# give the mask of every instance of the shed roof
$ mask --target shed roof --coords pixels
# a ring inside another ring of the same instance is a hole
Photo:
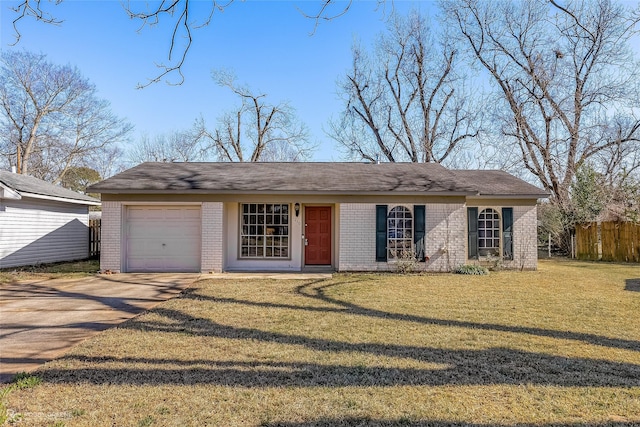
[[[528,196],[533,198],[546,197],[547,193],[523,180],[501,171],[463,171],[449,170],[436,163],[383,163],[379,164],[338,162],[328,163],[299,162],[291,163],[263,162],[251,163],[144,163],[91,186],[89,191],[101,193],[176,193],[247,194],[251,193],[276,194],[400,194]]]
[[[0,171],[0,185],[16,192],[22,196],[36,197],[57,199],[74,203],[80,203],[90,205],[96,205],[101,202],[94,198],[50,183],[31,176],[13,173],[8,171]]]

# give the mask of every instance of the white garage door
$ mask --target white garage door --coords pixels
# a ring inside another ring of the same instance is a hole
[[[200,272],[201,236],[201,211],[200,206],[128,206],[125,222],[126,258],[126,271],[131,272]]]

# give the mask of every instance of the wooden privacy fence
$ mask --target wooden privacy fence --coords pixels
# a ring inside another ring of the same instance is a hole
[[[576,255],[578,259],[591,260],[615,261],[620,262],[640,262],[640,224],[636,224],[629,222],[608,222],[596,223],[595,222],[576,226]]]
[[[90,219],[89,222],[89,257],[94,257],[100,254],[101,228],[101,219]]]

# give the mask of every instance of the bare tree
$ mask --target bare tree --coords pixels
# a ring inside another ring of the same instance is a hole
[[[331,123],[330,135],[354,157],[372,161],[381,155],[389,161],[432,162],[451,162],[480,131],[480,113],[471,109],[471,94],[465,88],[463,79],[456,69],[458,65],[458,54],[446,40],[439,40],[430,27],[429,22],[419,12],[413,11],[406,17],[393,15],[386,34],[382,35],[372,58],[361,46],[354,46],[352,69],[344,78],[339,89],[346,102],[346,107],[340,119]]]
[[[29,174],[56,183],[60,181],[71,166],[92,166],[87,164],[91,157],[124,140],[132,129],[131,125],[113,114],[107,101],[96,97],[96,87],[82,76],[78,70],[69,66],[58,66],[47,61],[45,55],[22,52],[3,52],[0,61],[0,126],[4,136],[0,141],[0,154],[6,163],[16,165],[18,173]]]
[[[127,0],[122,4],[129,18],[140,22],[140,30],[149,27],[159,26],[167,20],[171,30],[171,35],[168,41],[167,62],[156,64],[161,69],[160,73],[143,84],[139,84],[138,87],[145,87],[177,74],[177,79],[171,81],[171,84],[181,84],[184,80],[182,68],[194,40],[194,32],[211,24],[216,12],[221,13],[233,4],[235,0],[207,0],[208,9],[203,9],[203,1],[189,0],[161,0],[151,3],[134,2]],[[52,25],[59,25],[63,22],[56,18],[53,9],[65,0],[21,0],[17,6],[11,8],[17,17],[13,21],[16,44],[22,36],[19,27],[21,20],[30,19]],[[320,22],[334,19],[345,14],[350,8],[353,0],[346,2],[334,0],[318,0],[313,3],[317,9],[311,13],[300,10],[302,15],[315,21],[314,32]],[[387,0],[376,0],[377,8],[385,4]]]
[[[144,162],[186,162],[203,161],[209,158],[208,151],[210,147],[204,145],[204,141],[199,132],[199,121],[197,121],[193,128],[188,130],[176,131],[165,134],[159,134],[152,138],[148,135],[143,135],[138,143],[130,145],[127,156],[130,163],[137,164]]]
[[[455,28],[459,39],[483,69],[487,70],[498,94],[487,102],[497,106],[505,148],[511,144],[519,151],[523,166],[552,194],[555,201],[562,205],[569,204],[571,184],[579,167],[591,161],[602,172],[610,174],[621,168],[638,168],[637,153],[640,148],[640,120],[633,113],[640,107],[638,62],[629,48],[629,39],[637,33],[640,13],[606,0],[558,2],[554,1],[529,0],[518,2],[485,2],[474,0],[442,1],[449,28]]]
[[[119,145],[114,144],[98,152],[90,153],[87,163],[98,172],[103,180],[123,171],[127,168],[125,161],[125,154],[123,148]]]
[[[227,87],[242,101],[238,108],[223,115],[218,121],[218,127],[212,131],[207,129],[204,120],[200,121],[199,132],[208,144],[216,153],[219,160],[224,161],[235,161],[242,162],[303,160],[307,159],[315,148],[309,141],[308,131],[305,125],[298,120],[293,109],[288,103],[284,102],[275,105],[267,103],[266,99],[267,95],[236,84],[235,77],[231,73],[223,71],[214,71],[213,76],[215,81],[221,86]]]

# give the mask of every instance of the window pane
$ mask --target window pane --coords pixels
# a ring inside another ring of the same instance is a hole
[[[486,256],[495,252],[495,249],[499,248],[500,244],[500,218],[498,212],[489,208],[483,210],[478,217],[478,244],[479,248],[486,248],[487,250],[480,252],[480,255]]]
[[[288,235],[289,231],[288,224],[288,204],[252,204],[242,204],[242,208],[240,234],[240,257],[247,257],[276,258],[288,257],[288,246],[289,242]]]
[[[387,213],[387,236],[388,258],[393,259],[403,256],[407,253],[412,253],[413,247],[412,237],[413,235],[413,223],[411,210],[403,206],[395,206]]]

